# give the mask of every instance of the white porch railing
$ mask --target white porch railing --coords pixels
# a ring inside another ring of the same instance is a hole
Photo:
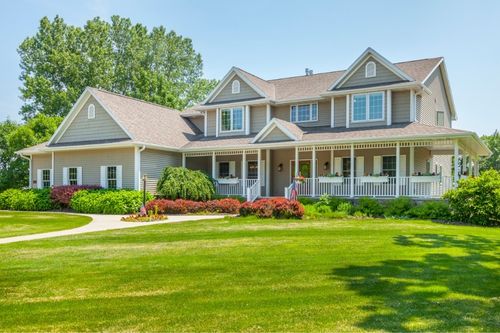
[[[255,179],[247,179],[244,181],[240,178],[237,183],[231,184],[223,184],[216,181],[215,186],[216,192],[221,195],[236,196],[246,196],[246,192],[247,188],[251,187],[259,180]]]
[[[424,182],[416,182],[410,177],[400,177],[399,188],[399,196],[405,196],[423,198],[439,198],[447,191],[453,187],[452,177],[442,177]],[[396,177],[388,177],[379,180],[366,177],[354,177],[354,186],[353,197],[396,197]],[[345,176],[342,182],[330,183],[320,182],[316,177],[316,190],[314,196],[320,196],[325,193],[332,196],[347,197],[351,197],[350,178]],[[298,184],[298,196],[313,197],[312,186],[313,179],[307,177],[302,184]],[[289,195],[289,186],[285,191],[285,196]]]
[[[255,183],[251,186],[246,189],[246,200],[250,202],[252,202],[256,200],[260,195],[260,181],[256,180],[255,179]]]

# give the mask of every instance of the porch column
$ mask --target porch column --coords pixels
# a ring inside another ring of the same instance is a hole
[[[247,105],[245,107],[245,135],[249,135],[250,133],[250,107],[251,106]]]
[[[474,166],[475,172],[474,170],[475,176],[479,176],[479,159],[476,155],[476,157],[474,161]]]
[[[216,132],[215,134],[217,138],[219,135],[219,131],[220,115],[220,110],[218,107],[216,110],[216,120],[215,118],[216,124]]]
[[[242,171],[241,169],[242,175],[242,196],[245,197],[246,197],[247,182],[247,163],[246,152],[247,151],[243,150],[242,157]]]
[[[294,173],[294,177],[298,175],[299,171],[299,152],[298,147],[295,147],[295,162]]]
[[[331,97],[331,124],[331,128],[334,128],[335,124],[335,97]]]
[[[182,153],[182,167],[185,168],[186,166],[186,158],[185,153]]]
[[[216,179],[217,175],[216,174],[216,156],[214,151],[212,154],[212,178],[215,179]]]
[[[459,151],[459,147],[458,142],[459,141],[455,140],[454,145],[454,169],[453,176],[454,180],[453,181],[454,187],[456,187],[458,183],[459,175],[458,163]]]
[[[266,156],[265,173],[266,171],[265,177],[266,197],[269,197],[270,195],[270,183],[271,163],[271,153],[270,149],[267,149],[266,152]]]
[[[350,197],[353,198],[354,196],[354,165],[355,161],[354,152],[354,144],[351,144],[350,153]]]
[[[350,94],[346,95],[346,128],[349,128],[350,118]]]
[[[271,106],[272,105],[268,104],[266,106],[266,124],[270,122],[271,120]]]
[[[473,174],[472,165],[472,157],[470,154],[468,157],[468,171],[467,175],[470,176]]]
[[[409,148],[409,157],[410,161],[409,162],[410,164],[409,169],[409,173],[411,177],[414,173],[414,148],[413,146]]]
[[[312,151],[312,174],[311,172],[312,178],[312,185],[311,189],[312,193],[312,197],[315,197],[316,195],[316,148],[317,147],[313,146]]]
[[[398,197],[399,197],[400,193],[400,144],[398,141],[396,144],[396,187],[395,196]]]
[[[333,174],[334,172],[334,152],[333,148],[330,152],[330,173]]]
[[[259,183],[258,191],[260,197],[261,195],[261,189],[262,185],[261,180],[262,182],[261,175],[261,149],[258,149],[257,156],[257,162],[258,174],[257,178]]]

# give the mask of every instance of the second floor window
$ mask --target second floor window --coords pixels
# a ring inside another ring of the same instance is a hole
[[[292,105],[290,111],[290,118],[291,122],[304,122],[317,121],[318,117],[318,106],[315,102],[314,104],[306,104]]]
[[[444,112],[442,111],[437,111],[436,114],[436,125],[439,126],[444,126]]]
[[[372,121],[383,120],[384,118],[383,107],[384,109],[384,94],[381,92],[375,92],[377,93],[363,94],[359,94],[353,95],[352,100],[352,122]]]
[[[94,119],[95,117],[95,106],[94,104],[90,104],[88,107],[87,111],[88,113],[88,119]]]
[[[240,84],[239,80],[234,80],[232,83],[232,94],[236,94],[240,93]]]
[[[221,111],[221,132],[239,131],[243,130],[243,108],[239,107],[223,109]]]
[[[376,64],[372,61],[371,61],[367,63],[365,67],[365,77],[367,78],[376,77]]]

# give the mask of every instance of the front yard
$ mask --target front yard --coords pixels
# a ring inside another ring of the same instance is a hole
[[[247,218],[160,225],[1,245],[0,256],[0,331],[102,331],[241,331],[357,331],[380,330],[403,331],[499,331],[500,261],[500,229],[445,225],[424,221],[392,220],[261,220]]]

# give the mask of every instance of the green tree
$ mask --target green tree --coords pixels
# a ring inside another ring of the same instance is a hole
[[[486,158],[483,158],[480,162],[480,170],[482,171],[490,169],[494,169],[500,172],[500,134],[497,129],[493,134],[488,136],[482,136],[481,138],[492,152],[492,155]]]
[[[24,119],[28,119],[40,113],[61,116],[66,115],[75,101],[87,86],[97,87],[182,110],[203,99],[208,92],[215,86],[216,81],[202,78],[202,62],[201,55],[195,51],[191,40],[166,29],[162,26],[152,28],[150,32],[146,27],[140,24],[132,24],[130,19],[113,16],[110,23],[97,17],[89,21],[82,27],[67,25],[61,17],[57,16],[51,21],[46,17],[42,18],[37,33],[23,41],[18,49],[21,60],[21,92],[24,103],[20,112]]]

